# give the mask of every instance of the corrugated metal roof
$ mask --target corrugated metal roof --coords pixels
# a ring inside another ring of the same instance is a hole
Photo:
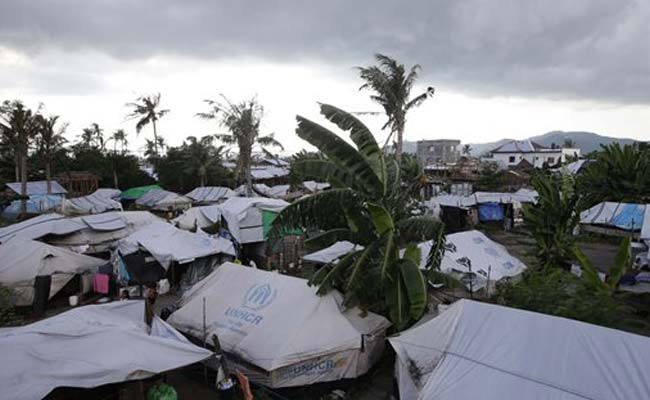
[[[550,149],[530,140],[525,140],[521,141],[513,140],[491,151],[493,153],[529,153],[543,151]]]

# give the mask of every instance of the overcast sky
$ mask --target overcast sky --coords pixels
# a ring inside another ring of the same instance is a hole
[[[350,111],[379,111],[366,92],[359,92],[360,81],[354,66],[371,64],[373,53],[382,52],[410,65],[420,63],[423,68],[416,94],[429,85],[437,87],[436,95],[408,117],[406,140],[456,138],[466,142],[486,142],[506,137],[521,138],[554,130],[586,130],[614,136],[650,140],[650,2],[643,0],[451,0],[447,1],[335,0],[323,1],[171,0],[0,0],[0,99],[20,98],[33,106],[43,101],[48,113],[58,114],[70,122],[68,137],[73,140],[84,127],[95,121],[107,131],[126,128],[134,147],[139,147],[151,133],[147,128],[136,138],[133,122],[123,120],[128,111],[123,105],[143,93],[161,92],[163,107],[172,110],[160,123],[160,133],[172,144],[178,144],[188,135],[200,136],[221,131],[218,127],[193,116],[205,108],[201,100],[223,93],[235,101],[256,95],[266,108],[264,132],[275,132],[289,154],[306,146],[294,133],[296,113],[317,119],[316,101],[331,103]],[[382,137],[383,116],[362,117]]]

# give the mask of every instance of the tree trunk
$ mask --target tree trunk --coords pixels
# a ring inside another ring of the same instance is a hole
[[[153,131],[154,137],[154,152],[156,156],[157,159],[159,154],[158,151],[158,146],[157,133],[156,122],[155,118],[153,119],[152,120]]]
[[[45,170],[46,174],[47,190],[47,194],[52,194],[51,175],[51,162],[50,160],[46,160]]]
[[[27,213],[27,158],[26,154],[20,154],[21,164],[21,214],[23,218]]]
[[[246,183],[246,187],[247,197],[252,197],[253,193],[253,188],[251,172],[251,156],[250,152],[247,153],[245,157],[245,163]]]
[[[15,182],[20,182],[21,178],[20,167],[20,155],[18,149],[14,149],[15,153],[14,155],[15,167]]]
[[[403,142],[403,134],[404,128],[403,124],[400,124],[397,129],[397,142],[396,146],[395,157],[398,163],[400,162],[402,154]]]

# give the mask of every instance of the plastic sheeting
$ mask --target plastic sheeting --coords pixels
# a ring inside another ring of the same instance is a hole
[[[34,281],[37,275],[52,275],[50,290],[50,299],[72,279],[76,273],[93,270],[102,265],[108,264],[105,260],[78,254],[71,251],[31,240],[16,238],[0,245],[0,283],[13,290],[15,295],[14,304],[20,306],[32,304],[34,292]]]
[[[122,192],[120,196],[122,200],[136,200],[138,199],[150,191],[155,190],[161,190],[162,188],[157,185],[150,185],[146,186],[131,188]]]
[[[1,397],[5,399],[26,400],[43,398],[56,387],[68,387],[91,388],[106,384],[147,378],[153,375],[201,361],[211,356],[211,352],[192,344],[165,322],[154,316],[150,335],[144,322],[144,301],[124,301],[100,305],[79,307],[53,317],[26,326],[0,330],[0,347],[2,351],[0,374]]]
[[[41,214],[57,210],[60,208],[64,200],[64,195],[55,194],[53,195],[31,195],[30,198],[25,201],[26,205],[26,213],[32,215]],[[14,200],[1,212],[4,219],[15,221],[22,211],[22,202],[19,200]]]
[[[236,192],[226,187],[210,186],[204,187],[198,187],[185,195],[192,199],[195,203],[200,204],[205,204],[218,203],[223,201],[228,198],[237,196]]]
[[[261,210],[266,209],[279,212],[285,207],[290,204],[283,200],[260,197],[252,197],[248,198],[240,197],[235,197],[227,200],[219,206],[222,211],[228,225],[228,229],[236,240],[241,244],[261,242],[265,240],[264,235],[263,223]]]
[[[187,263],[199,258],[222,253],[233,256],[237,256],[231,241],[223,238],[214,238],[202,232],[193,233],[179,229],[166,222],[159,221],[142,228],[118,242],[118,248],[122,255],[126,255],[134,253],[142,248],[148,251],[165,270],[169,268],[172,262]]]
[[[650,338],[557,317],[461,299],[437,317],[388,340],[396,351],[396,374],[398,378],[401,398],[446,400],[471,399],[501,400],[508,399],[544,400],[549,399],[576,400],[633,400],[650,398],[650,370],[645,367],[650,356]]]
[[[381,352],[382,346],[363,346],[364,341],[381,344],[389,322],[383,317],[370,313],[363,317],[361,311],[355,307],[341,312],[342,296],[335,291],[323,296],[316,295],[316,288],[308,286],[306,280],[225,262],[211,274],[184,294],[181,307],[167,320],[179,330],[196,337],[202,337],[203,303],[205,298],[207,314],[207,333],[209,338],[216,333],[223,349],[258,367],[270,372],[270,387],[295,386],[355,377],[365,373]]]
[[[327,264],[332,263],[355,249],[361,250],[363,247],[354,244],[348,241],[339,241],[328,247],[312,253],[302,256],[303,261],[319,264]]]
[[[536,191],[532,190],[521,190],[514,193],[500,192],[476,192],[469,196],[464,196],[444,194],[431,198],[430,202],[435,203],[440,206],[463,208],[469,208],[481,204],[489,203],[510,204],[536,203],[538,195]]]
[[[50,213],[25,220],[21,222],[0,228],[0,242],[4,242],[14,237],[20,237],[26,239],[37,239],[47,235],[65,235],[80,230],[86,226],[76,219],[67,218],[60,214],[54,213]]]
[[[32,182],[27,182],[26,195],[30,196],[37,195],[48,195],[47,185],[47,181],[30,181]],[[66,189],[61,186],[57,181],[51,179],[50,184],[51,190],[50,195],[63,195],[67,193]],[[22,182],[14,182],[5,184],[13,191],[18,194],[21,194],[22,188]]]
[[[62,212],[67,215],[97,214],[113,210],[122,210],[122,206],[120,202],[113,199],[116,194],[112,189],[99,189],[88,196],[86,196],[68,199],[63,202],[62,208]],[[117,196],[119,197],[119,191],[117,191]]]
[[[641,233],[640,236],[641,239],[650,240],[650,206],[646,206],[642,227]]]
[[[136,205],[156,210],[163,211],[189,208],[193,201],[188,197],[171,192],[159,189],[149,191],[136,200]]]
[[[502,221],[504,217],[503,208],[499,203],[486,203],[482,204],[479,204],[478,208],[479,216],[479,221],[483,222]]]
[[[580,224],[589,224],[609,226],[625,230],[634,231],[643,230],[646,212],[649,207],[644,204],[626,203],[604,202],[580,213]]]
[[[309,181],[305,181],[302,183],[305,188],[306,189],[313,193],[319,192],[329,188],[331,184],[324,182]]]

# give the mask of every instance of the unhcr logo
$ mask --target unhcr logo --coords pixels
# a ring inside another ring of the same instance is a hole
[[[249,309],[254,310],[259,310],[266,307],[272,303],[275,298],[277,294],[277,290],[271,288],[267,282],[266,284],[256,284],[250,287],[246,293],[243,300],[242,306]]]

